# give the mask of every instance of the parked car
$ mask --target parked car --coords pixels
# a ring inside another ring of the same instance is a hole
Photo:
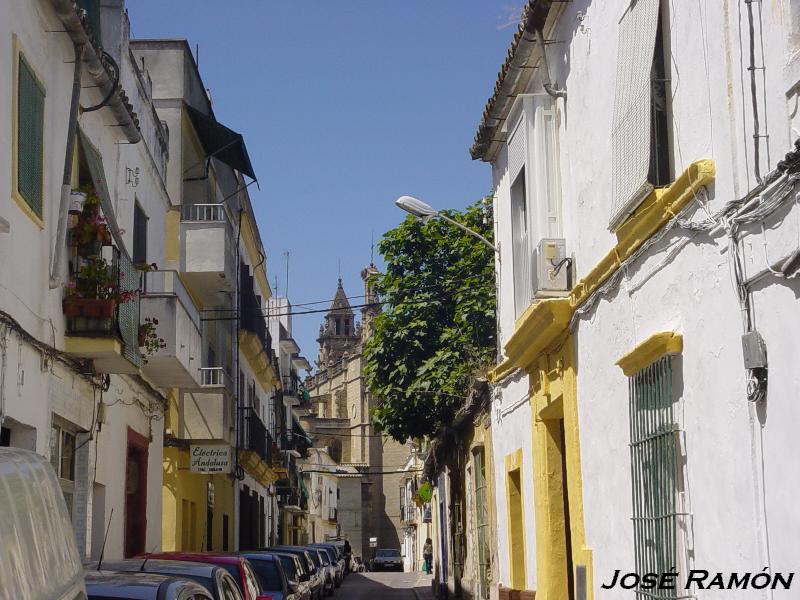
[[[267,594],[262,594],[257,577],[251,566],[244,557],[230,554],[220,553],[160,552],[162,553],[148,553],[140,555],[136,558],[143,558],[210,563],[225,568],[234,579],[242,592],[243,600],[271,600],[271,596]]]
[[[317,564],[313,559],[310,550],[301,546],[278,546],[264,549],[270,551],[285,552],[295,554],[301,561],[309,578],[308,580],[311,590],[312,599],[315,600],[322,598],[324,591],[324,574],[321,568],[317,568]]]
[[[295,595],[289,588],[288,580],[279,557],[267,552],[242,552],[241,554],[247,559],[258,577],[262,592],[272,595],[274,600],[295,600]]]
[[[329,556],[325,550],[317,547],[309,546],[308,547],[313,559],[318,560],[318,565],[322,568],[324,575],[324,590],[329,596],[334,594],[336,577],[335,572],[335,566],[332,562]]]
[[[242,594],[238,584],[233,577],[224,567],[208,563],[153,559],[129,559],[114,561],[104,561],[101,566],[103,571],[112,572],[141,572],[173,576],[191,580],[203,585],[212,595],[215,600],[242,600]],[[87,571],[97,570],[97,563],[91,563],[85,566]]]
[[[403,570],[403,558],[399,549],[378,549],[375,557],[372,562],[372,571],[389,570]]]
[[[86,596],[89,600],[107,600],[111,599],[126,600],[212,600],[211,595],[206,588],[195,582],[185,579],[163,575],[144,573],[125,573],[102,571],[90,571],[85,574]]]
[[[273,555],[279,557],[290,586],[296,596],[296,600],[311,600],[311,590],[307,575],[298,557],[294,554],[275,551]]]
[[[71,600],[82,597],[85,591],[83,572],[71,522],[60,486],[49,461],[36,453],[16,448],[0,447],[0,548],[0,600],[18,600],[24,598],[46,598],[50,600]]]
[[[323,543],[316,543],[311,545],[327,553],[335,572],[335,587],[340,587],[341,584],[344,578],[345,567],[343,558],[341,558],[335,546],[331,544]]]

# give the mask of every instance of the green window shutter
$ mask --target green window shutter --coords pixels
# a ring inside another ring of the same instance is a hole
[[[43,146],[44,90],[37,80],[32,70],[20,54],[18,74],[18,120],[17,143],[17,190],[36,215],[43,217]]]

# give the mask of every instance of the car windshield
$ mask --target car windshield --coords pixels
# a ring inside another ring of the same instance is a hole
[[[272,560],[260,560],[256,558],[249,558],[250,563],[258,578],[262,591],[282,591],[282,581],[276,563]]]
[[[321,560],[316,552],[306,552],[306,556],[310,557],[310,559],[316,567],[318,567],[322,565]]]
[[[292,557],[283,555],[278,557],[279,558],[286,574],[289,579],[293,580],[297,580],[297,567]]]
[[[327,554],[323,551],[319,551],[319,553],[318,553],[321,558],[322,562],[326,565],[330,565],[330,560]]]
[[[400,550],[384,549],[380,549],[377,553],[377,557],[400,557]]]

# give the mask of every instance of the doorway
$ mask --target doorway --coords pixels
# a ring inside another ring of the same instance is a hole
[[[128,427],[128,440],[125,485],[125,557],[129,558],[145,552],[146,532],[147,487],[148,439]]]

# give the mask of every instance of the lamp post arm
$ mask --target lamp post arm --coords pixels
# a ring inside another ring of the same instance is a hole
[[[499,254],[499,249],[483,236],[441,213],[437,213],[435,216],[442,219],[451,224],[459,228],[470,235],[478,239],[483,243],[494,251],[494,252]]]

